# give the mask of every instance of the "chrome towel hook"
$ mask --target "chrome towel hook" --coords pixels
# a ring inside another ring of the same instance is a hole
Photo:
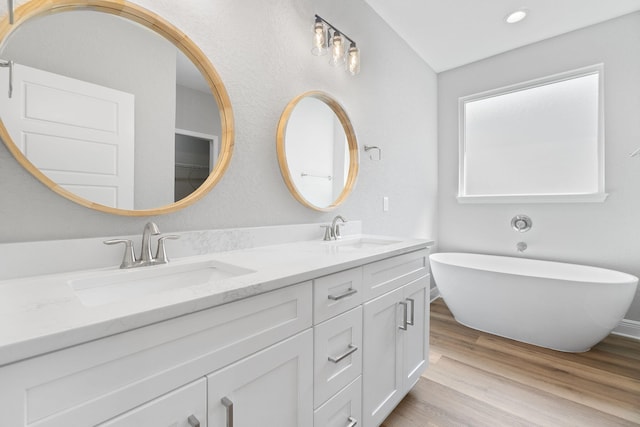
[[[371,150],[377,150],[378,155],[377,158],[375,158],[370,154],[369,156],[371,160],[380,161],[381,159],[381,148],[380,148],[377,146],[372,146],[364,145],[364,151],[367,152]]]

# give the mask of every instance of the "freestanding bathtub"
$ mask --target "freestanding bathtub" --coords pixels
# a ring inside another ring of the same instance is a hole
[[[582,352],[587,351],[611,332],[625,315],[635,295],[638,278],[628,274],[606,269],[565,263],[499,256],[463,253],[439,253],[429,256],[433,277],[442,297],[457,321],[462,324],[478,330],[524,342],[565,352]]]

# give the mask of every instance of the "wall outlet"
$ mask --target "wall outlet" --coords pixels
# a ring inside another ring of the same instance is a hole
[[[383,211],[385,212],[389,211],[389,198],[386,196],[384,196],[383,199]]]

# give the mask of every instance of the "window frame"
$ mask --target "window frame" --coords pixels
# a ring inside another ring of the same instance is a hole
[[[602,202],[609,196],[605,191],[605,164],[604,131],[604,65],[600,63],[523,82],[498,88],[462,97],[458,99],[459,119],[459,152],[458,175],[458,190],[457,199],[459,203],[561,203]],[[597,139],[597,191],[592,193],[506,194],[486,194],[470,195],[466,193],[465,185],[466,179],[466,136],[465,107],[467,103],[535,88],[590,75],[598,75],[598,108]]]

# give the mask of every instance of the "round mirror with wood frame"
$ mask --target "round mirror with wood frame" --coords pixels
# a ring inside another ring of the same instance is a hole
[[[32,0],[17,8],[14,13],[14,24],[10,25],[8,15],[0,21],[0,52],[3,52],[12,35],[20,33],[21,25],[65,12],[91,11],[113,16],[140,27],[140,31],[160,36],[176,48],[178,56],[186,57],[192,63],[191,68],[198,71],[203,79],[204,92],[208,90],[213,97],[212,104],[216,104],[219,117],[219,133],[216,137],[216,157],[208,169],[208,175],[203,176],[193,192],[178,199],[171,194],[171,199],[158,205],[137,207],[133,205],[121,208],[116,205],[110,206],[82,196],[57,182],[39,168],[36,161],[28,158],[13,138],[5,123],[5,117],[0,116],[0,137],[18,162],[29,172],[54,192],[78,204],[107,213],[130,216],[146,216],[163,214],[176,211],[192,204],[203,197],[219,181],[229,165],[233,149],[234,125],[230,100],[222,81],[210,61],[198,47],[183,33],[161,17],[141,7],[123,0]],[[2,57],[3,61],[10,62],[11,58]],[[159,174],[169,173],[158,169]],[[8,66],[0,69],[8,72]],[[214,115],[211,120],[218,120]],[[0,81],[6,82],[6,77]],[[81,38],[88,35],[82,34]]]
[[[320,91],[310,91],[297,96],[287,105],[279,121],[276,140],[278,160],[283,178],[289,190],[296,200],[305,206],[318,211],[331,211],[344,202],[354,188],[359,168],[357,139],[351,122],[346,112],[340,104],[328,94]]]

